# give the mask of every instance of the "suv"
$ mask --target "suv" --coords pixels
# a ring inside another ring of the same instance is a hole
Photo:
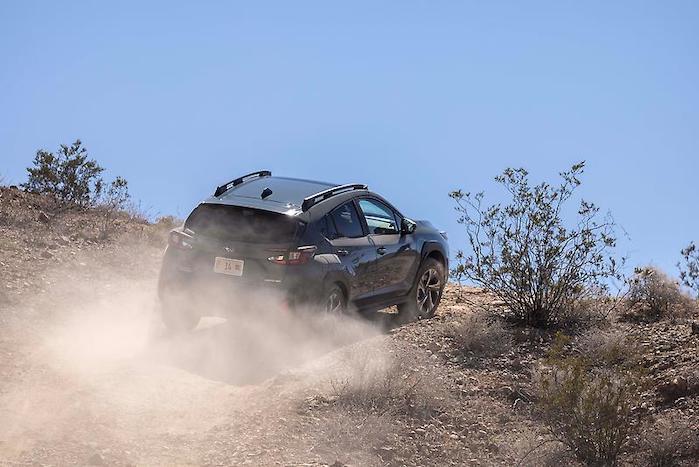
[[[433,316],[440,301],[448,269],[448,246],[445,233],[437,231],[428,221],[411,221],[384,199],[361,184],[340,185],[292,178],[273,177],[269,171],[259,171],[236,179],[216,188],[214,195],[197,206],[181,227],[170,232],[168,246],[164,256],[158,289],[164,322],[170,329],[183,330],[194,328],[203,314],[219,314],[216,304],[230,308],[232,295],[238,304],[254,290],[277,290],[288,308],[311,307],[329,313],[341,313],[350,306],[360,311],[374,311],[397,304],[400,313],[416,319]]]

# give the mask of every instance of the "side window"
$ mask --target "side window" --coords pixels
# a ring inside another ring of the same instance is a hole
[[[368,226],[370,234],[395,234],[399,233],[398,224],[394,212],[384,204],[378,201],[370,199],[360,199],[359,204]]]
[[[333,222],[329,215],[324,216],[318,223],[320,231],[326,238],[331,240],[339,237],[338,235]]]
[[[355,238],[364,236],[363,228],[356,210],[352,202],[349,202],[337,208],[329,215],[336,230],[335,238],[344,237]]]

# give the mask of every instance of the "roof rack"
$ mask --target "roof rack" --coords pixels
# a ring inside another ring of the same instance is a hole
[[[272,176],[271,171],[265,170],[253,172],[230,181],[222,185],[217,187],[214,193],[214,197],[219,197],[231,188],[241,184],[249,179],[268,176]]]
[[[333,196],[353,190],[365,190],[369,187],[365,184],[345,184],[328,189],[317,193],[308,197],[304,198],[302,205],[302,211],[306,211],[316,204]]]

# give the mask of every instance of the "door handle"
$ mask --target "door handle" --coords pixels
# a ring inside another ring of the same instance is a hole
[[[339,249],[335,251],[338,256],[347,256],[349,253],[349,251],[345,249]]]
[[[384,247],[380,247],[377,249],[377,253],[380,255],[384,255],[386,252],[386,248]]]

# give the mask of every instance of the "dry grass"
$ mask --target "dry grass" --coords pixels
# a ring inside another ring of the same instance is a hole
[[[348,370],[346,376],[330,380],[331,398],[336,406],[351,412],[359,412],[377,415],[389,414],[393,416],[407,416],[422,419],[438,414],[446,398],[446,394],[439,391],[430,385],[429,375],[388,358],[384,358],[370,348],[358,348],[344,355],[343,364]]]
[[[494,316],[479,312],[464,318],[451,325],[448,332],[459,351],[470,356],[483,357],[493,357],[502,355],[512,349],[513,343],[512,336],[499,320]]]
[[[699,458],[699,438],[694,430],[686,423],[672,419],[665,419],[655,423],[646,435],[643,444],[643,449],[645,464],[651,467],[678,467],[684,465],[690,465]]]
[[[346,461],[351,460],[360,465],[372,465],[376,456],[380,457],[384,462],[395,453],[386,447],[395,446],[391,439],[395,431],[395,426],[390,418],[382,415],[371,414],[359,416],[344,413],[342,414],[327,414],[324,418],[324,429],[318,443],[313,450],[329,460],[343,465]]]
[[[610,368],[617,367],[623,367],[625,368],[634,367],[640,362],[641,352],[640,348],[634,340],[623,332],[618,330],[592,330],[578,338],[576,342],[576,348],[579,354],[589,361],[591,365]]]
[[[663,272],[656,268],[650,267],[637,269],[631,281],[628,297],[629,306],[625,316],[631,319],[648,322],[664,319],[676,320],[690,316],[696,309],[696,303],[689,295],[682,291],[678,282],[671,279]]]

